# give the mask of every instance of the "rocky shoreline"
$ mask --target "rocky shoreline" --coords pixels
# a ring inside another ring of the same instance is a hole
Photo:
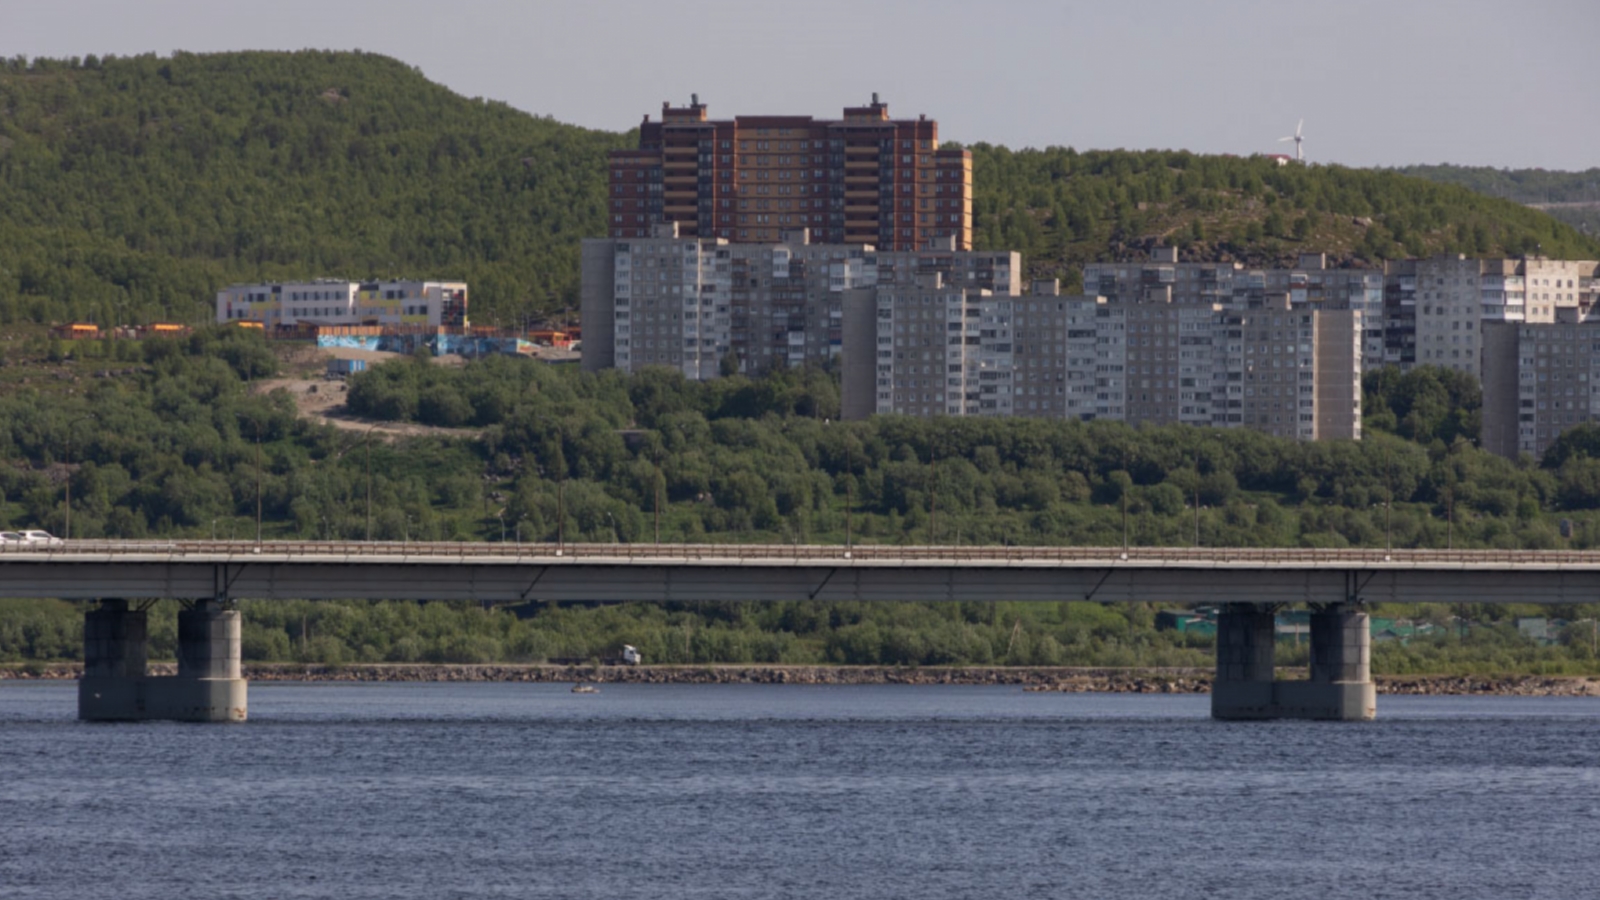
[[[1090,693],[1209,693],[1213,676],[1209,669],[1094,669],[1090,668],[765,666],[751,665],[606,667],[496,664],[464,665],[361,664],[352,665],[250,664],[244,667],[244,675],[253,682],[480,682],[680,684],[917,685],[1009,685],[1036,692]],[[1379,695],[1600,696],[1600,676],[1381,676],[1374,677]],[[81,676],[81,666],[74,664],[0,666],[0,680],[73,680]],[[175,675],[175,663],[154,663],[149,666],[150,675]]]

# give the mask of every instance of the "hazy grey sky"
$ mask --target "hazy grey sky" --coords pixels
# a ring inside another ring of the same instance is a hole
[[[1096,2],[909,0],[538,0],[531,2],[407,0],[0,0],[0,55],[52,56],[249,49],[356,48],[395,56],[461,94],[501,99],[518,108],[588,127],[622,130],[697,91],[715,118],[755,112],[831,116],[879,91],[894,115],[938,118],[943,139],[1023,146],[1182,148],[1208,153],[1277,152],[1293,145],[1276,143],[1304,116],[1307,158],[1359,166],[1442,162],[1571,170],[1600,165],[1600,0],[1217,0],[1103,0]]]

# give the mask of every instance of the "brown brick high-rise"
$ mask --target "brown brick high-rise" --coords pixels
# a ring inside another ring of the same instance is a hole
[[[735,242],[776,242],[781,231],[807,227],[817,242],[870,244],[888,250],[915,250],[931,238],[954,237],[956,250],[971,250],[972,165],[969,151],[938,149],[937,122],[927,119],[893,120],[875,94],[869,106],[844,108],[842,120],[820,120],[807,116],[748,116],[712,121],[696,96],[686,108],[663,103],[662,121],[641,123],[639,149],[610,152],[609,234],[613,238],[648,237],[654,223],[676,222],[683,237],[722,238]]]

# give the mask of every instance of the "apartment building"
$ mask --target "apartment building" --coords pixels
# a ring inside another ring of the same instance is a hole
[[[873,353],[875,370],[846,366],[843,388],[847,418],[868,414],[1000,416],[1016,415],[1247,428],[1298,440],[1360,437],[1362,326],[1360,310],[1327,310],[1294,306],[1287,294],[1267,298],[1247,309],[1156,300],[1109,301],[1101,297],[1060,295],[1056,282],[1036,282],[1029,294],[1017,296],[952,288],[934,276],[909,293],[876,292],[876,316],[845,330],[845,359]],[[871,405],[860,399],[872,390]]]
[[[1444,255],[1430,258],[1393,261],[1386,268],[1385,312],[1392,362],[1402,365],[1435,365],[1483,377],[1485,326],[1490,322],[1552,324],[1566,312],[1593,305],[1596,262],[1535,257],[1478,259],[1457,255]]]
[[[1021,260],[1014,252],[988,253],[956,250],[953,237],[929,238],[919,250],[881,251],[869,244],[816,244],[805,228],[783,231],[776,243],[754,244],[682,235],[680,222],[654,225],[650,237],[589,239],[582,245],[582,305],[585,334],[584,368],[634,371],[647,366],[668,366],[695,380],[718,377],[726,367],[750,374],[829,360],[842,352],[845,317],[851,306],[875,308],[877,294],[922,298],[915,289],[935,275],[941,290],[980,290],[1009,295],[1019,293]]]
[[[1531,323],[1500,320],[1483,322],[1482,371],[1483,403],[1482,446],[1493,452],[1513,459],[1523,452],[1540,456],[1561,433],[1572,426],[1600,419],[1600,318],[1587,306],[1580,308],[1559,307],[1554,322]],[[1545,294],[1541,276],[1538,293]]]
[[[1294,296],[1290,281],[1277,293],[1261,288],[1234,303],[1178,303],[1169,291],[1128,293],[1125,298],[1061,295],[1057,281],[1038,282],[1023,294],[1019,254],[959,251],[950,236],[930,240],[917,251],[879,250],[868,244],[813,244],[806,229],[783,233],[781,242],[755,245],[680,235],[678,223],[662,223],[645,238],[587,240],[583,246],[584,369],[670,367],[695,380],[735,371],[754,374],[782,367],[841,362],[843,415],[1044,416],[1252,428],[1299,440],[1358,437],[1364,328],[1362,309],[1326,309]]]
[[[1239,310],[1257,307],[1269,298],[1285,297],[1295,309],[1359,312],[1362,329],[1361,339],[1363,367],[1374,368],[1384,365],[1387,357],[1385,319],[1386,302],[1384,273],[1377,270],[1328,268],[1325,253],[1302,253],[1295,268],[1248,268],[1240,263],[1179,263],[1175,247],[1154,248],[1148,261],[1140,263],[1093,263],[1084,267],[1084,292],[1105,297],[1110,301],[1133,300],[1189,306],[1217,305]]]
[[[334,325],[367,324],[390,326],[411,325],[459,329],[467,327],[468,285],[460,282],[408,281],[358,282],[324,279],[315,281],[232,285],[217,294],[216,322],[253,322],[270,329],[305,323]]]
[[[651,237],[655,224],[677,222],[684,237],[770,244],[781,240],[782,232],[808,228],[819,243],[869,244],[890,250],[917,250],[930,239],[952,238],[957,251],[972,248],[972,165],[969,151],[939,148],[937,122],[926,118],[891,120],[888,107],[874,94],[869,105],[845,108],[841,119],[823,120],[805,116],[745,116],[713,121],[697,95],[683,108],[663,103],[660,121],[643,118],[638,149],[610,152],[609,234],[614,239]]]

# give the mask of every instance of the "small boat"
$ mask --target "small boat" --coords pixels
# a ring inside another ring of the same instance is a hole
[[[599,688],[591,684],[576,684],[571,690],[572,693],[592,694],[599,693]]]

